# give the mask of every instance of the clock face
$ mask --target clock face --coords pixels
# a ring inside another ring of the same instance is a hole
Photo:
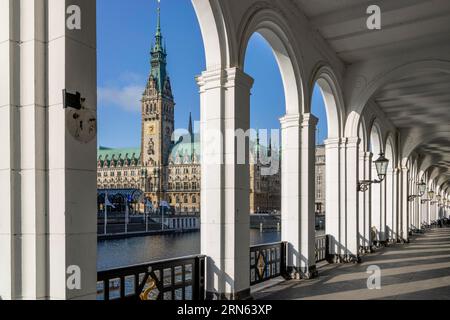
[[[153,135],[151,134],[155,134],[155,126],[153,125],[149,125],[147,128],[147,133]]]
[[[66,126],[69,133],[74,139],[81,143],[87,144],[96,138],[97,132],[97,125],[96,114],[92,111],[88,109],[76,110],[69,109],[66,113]]]

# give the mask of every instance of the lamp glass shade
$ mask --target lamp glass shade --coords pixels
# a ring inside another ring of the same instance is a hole
[[[389,160],[385,158],[384,153],[381,153],[379,158],[375,161],[375,164],[378,176],[381,181],[383,181],[385,178],[387,171],[388,166],[389,164]]]
[[[426,191],[426,183],[422,181],[418,184],[419,194],[421,198],[425,193]]]
[[[433,200],[434,198],[434,191],[430,190],[428,193],[429,200]]]
[[[436,196],[437,201],[441,201],[441,196],[439,195]]]

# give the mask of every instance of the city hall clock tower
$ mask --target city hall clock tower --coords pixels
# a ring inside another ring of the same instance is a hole
[[[145,191],[147,195],[154,203],[158,203],[165,198],[165,194],[167,189],[167,167],[170,151],[173,144],[172,139],[172,135],[174,131],[174,110],[175,104],[172,92],[170,80],[167,71],[167,54],[161,31],[160,16],[160,8],[158,8],[157,17],[157,27],[154,44],[151,51],[151,69],[145,90],[142,97],[142,111],[141,158],[145,179]]]

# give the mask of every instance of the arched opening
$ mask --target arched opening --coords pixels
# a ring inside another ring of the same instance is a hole
[[[285,107],[286,103],[283,83],[278,64],[274,54],[274,50],[271,45],[261,33],[257,32],[253,34],[248,43],[245,55],[244,71],[254,79],[254,84],[251,92],[250,105],[250,122],[249,163],[250,193],[249,197],[250,205],[250,245],[256,245],[281,241],[281,199],[280,134],[280,120],[285,114]]]
[[[174,2],[157,2],[137,1],[131,5],[120,1],[97,0],[98,95],[98,142],[99,146],[98,185],[116,189],[140,189],[145,194],[142,200],[129,211],[129,232],[141,232],[145,234],[139,241],[128,241],[121,235],[116,235],[115,242],[107,237],[98,242],[98,269],[104,269],[150,262],[156,260],[176,258],[200,253],[200,233],[181,234],[177,239],[171,239],[169,230],[174,218],[170,216],[180,213],[194,212],[199,215],[201,202],[200,191],[201,182],[199,157],[200,151],[199,134],[200,102],[195,77],[206,68],[204,45],[196,14],[190,1]],[[107,210],[121,216],[121,221],[127,221],[124,198],[118,207],[111,207]],[[154,231],[160,230],[162,235],[149,235]],[[110,215],[109,224],[115,222]],[[145,251],[140,243],[146,243]],[[116,174],[111,175],[112,168]]]
[[[340,194],[337,190],[340,189],[340,165],[341,121],[341,113],[340,92],[336,84],[337,83],[331,70],[326,67],[322,67],[317,71],[313,89],[311,96],[311,112],[318,120],[316,131],[315,152],[315,225],[317,237],[325,237],[325,234],[333,235],[332,247],[329,251],[333,254],[337,254],[342,246],[338,244],[339,227]],[[316,241],[316,247],[320,242]]]

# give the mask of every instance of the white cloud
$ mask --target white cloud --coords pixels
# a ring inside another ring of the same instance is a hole
[[[104,107],[111,106],[115,106],[127,111],[139,111],[141,107],[140,102],[141,97],[143,92],[143,86],[133,85],[129,85],[122,87],[99,87],[98,92],[99,105]]]

